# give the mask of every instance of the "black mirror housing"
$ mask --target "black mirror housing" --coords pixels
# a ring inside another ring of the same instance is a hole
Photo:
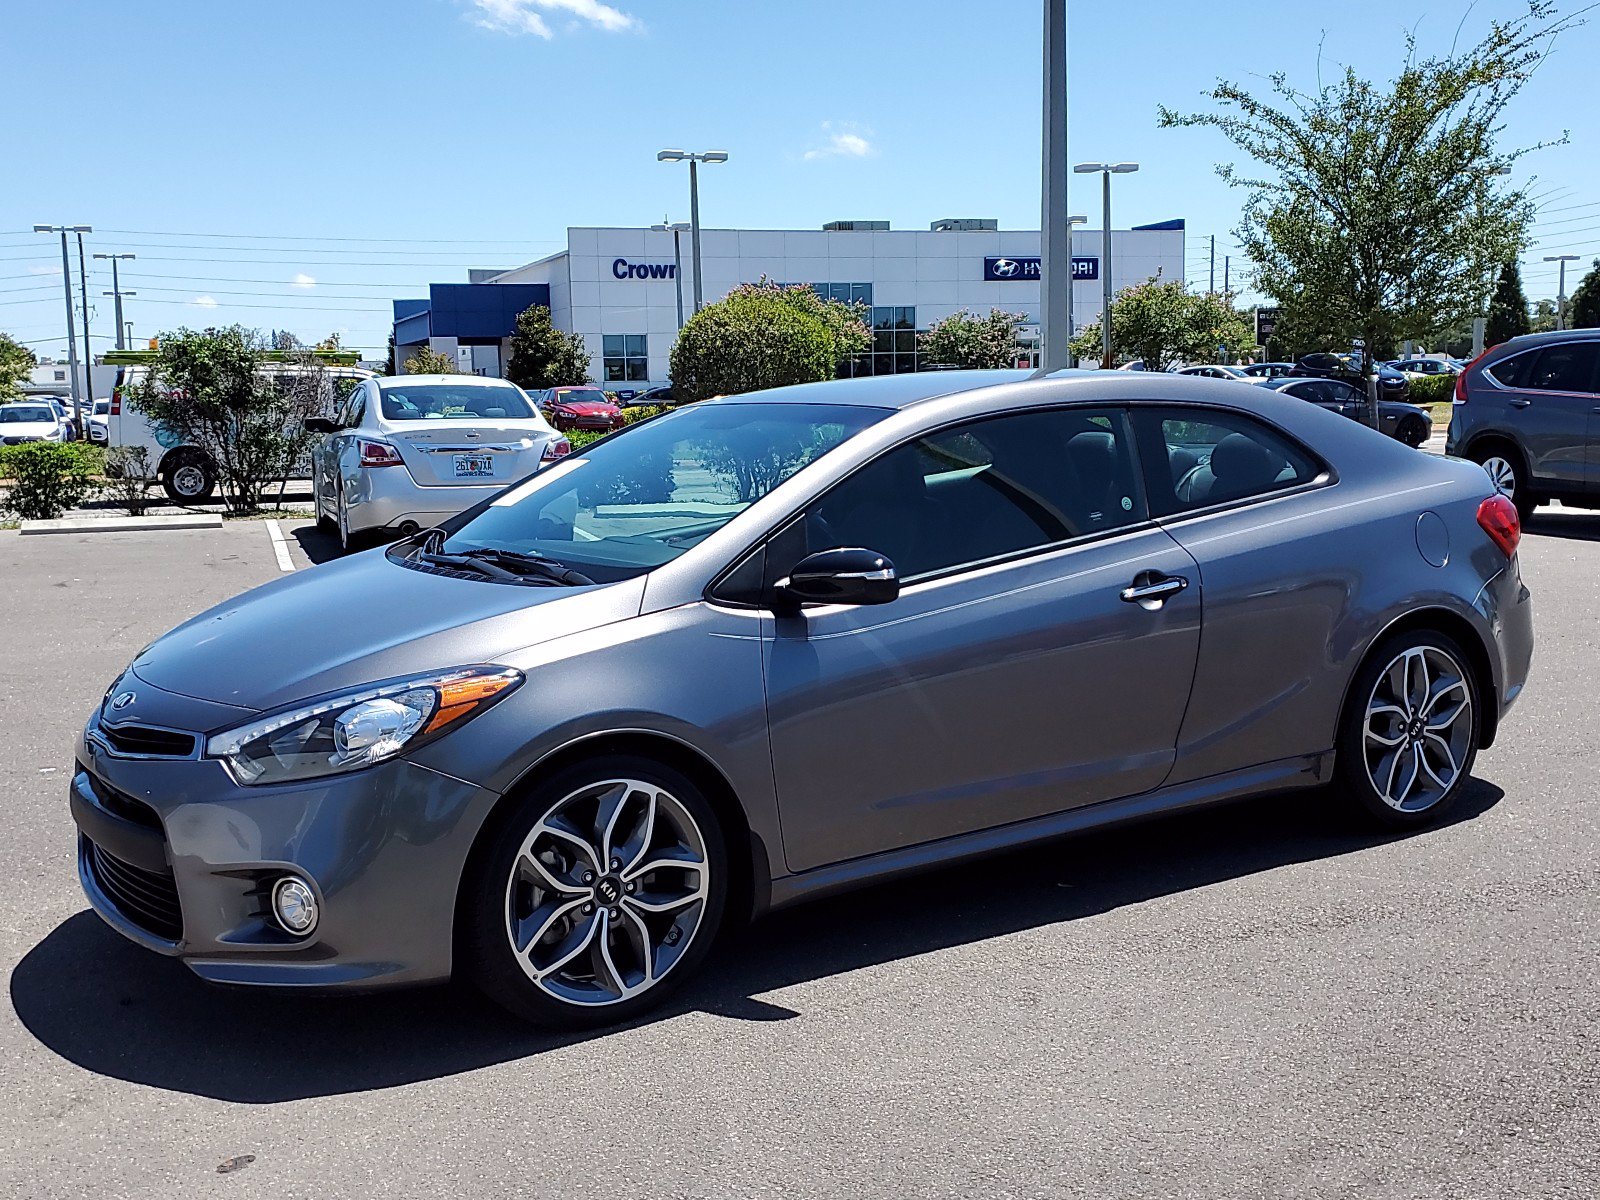
[[[792,610],[805,603],[863,605],[887,603],[897,599],[901,584],[893,563],[881,553],[863,547],[844,547],[812,553],[796,565],[787,578],[778,582],[774,588],[780,604]]]
[[[337,422],[330,418],[317,416],[304,418],[303,427],[308,433],[325,434],[337,432],[340,428]]]

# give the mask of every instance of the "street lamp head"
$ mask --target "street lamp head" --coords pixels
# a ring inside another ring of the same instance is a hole
[[[1113,173],[1133,173],[1139,171],[1139,164],[1135,162],[1122,162],[1113,165],[1108,169]]]
[[[1084,215],[1068,215],[1067,222],[1069,226],[1088,224],[1088,217]]]
[[[649,227],[652,231],[663,232],[682,232],[690,229],[690,225],[685,222],[679,222],[675,223],[657,223],[653,224]]]
[[[1074,173],[1099,173],[1110,169],[1107,164],[1096,162],[1077,163],[1073,168]]]
[[[1562,255],[1548,255],[1543,257],[1543,261],[1548,262],[1578,261],[1582,256],[1575,254],[1564,254]]]
[[[38,233],[50,233],[56,231],[56,227],[49,225],[34,224],[33,228],[33,232]]]
[[[129,260],[136,259],[136,254],[132,253],[119,253],[115,254],[101,253],[96,252],[91,257],[95,260]]]
[[[682,161],[686,156],[685,152],[680,149],[664,149],[659,151],[656,157],[658,161],[668,161],[673,162]]]
[[[728,161],[729,157],[729,153],[725,150],[710,150],[699,156],[701,161],[708,163],[720,163]]]

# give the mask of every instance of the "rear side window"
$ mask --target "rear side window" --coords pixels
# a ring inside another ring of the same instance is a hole
[[[1600,361],[1600,342],[1575,342],[1548,346],[1539,351],[1527,378],[1521,383],[1520,387],[1537,390],[1576,392],[1592,392],[1595,388],[1596,363]]]
[[[1158,515],[1171,515],[1259,496],[1265,496],[1313,481],[1322,472],[1319,464],[1281,433],[1245,414],[1206,409],[1163,408],[1138,412],[1137,421],[1151,508]]]
[[[1511,356],[1484,369],[1498,383],[1509,388],[1518,388],[1523,386],[1530,366],[1537,354],[1531,352]]]

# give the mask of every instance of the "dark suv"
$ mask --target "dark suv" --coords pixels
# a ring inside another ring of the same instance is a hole
[[[1494,347],[1469,364],[1458,377],[1445,452],[1482,463],[1497,487],[1512,499],[1525,520],[1538,502],[1554,499],[1579,507],[1600,508],[1600,328],[1521,336]]]

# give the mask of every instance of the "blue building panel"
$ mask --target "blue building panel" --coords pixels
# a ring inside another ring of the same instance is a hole
[[[492,342],[511,336],[517,315],[532,305],[550,306],[550,290],[548,284],[431,284],[428,299],[395,300],[393,304],[395,341],[401,346],[425,342],[431,337],[450,337],[466,342]]]

